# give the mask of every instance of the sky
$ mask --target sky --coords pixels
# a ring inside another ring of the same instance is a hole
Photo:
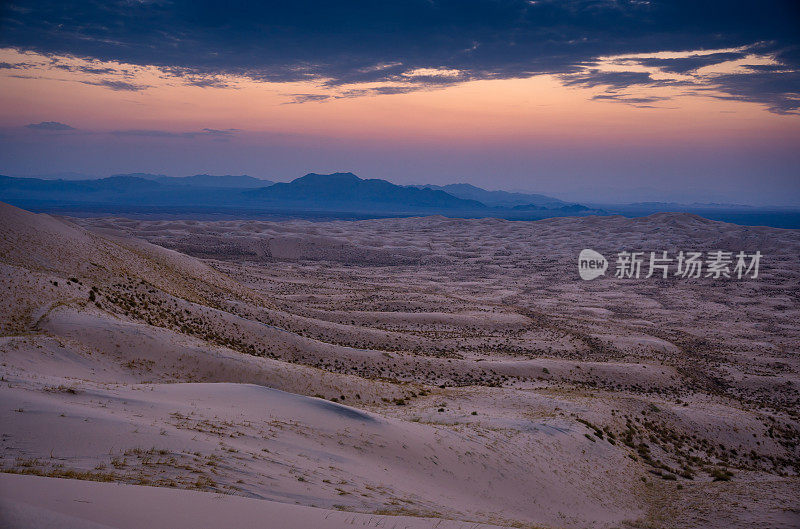
[[[178,176],[201,173],[242,174],[284,181],[312,172],[348,171],[401,184],[468,182],[482,187],[543,193],[570,200],[602,202],[659,201],[733,203],[800,206],[800,6],[799,2],[534,0],[211,2],[199,0],[82,1],[13,0],[0,3],[0,175],[28,176],[76,173],[97,177],[120,173],[145,172]]]

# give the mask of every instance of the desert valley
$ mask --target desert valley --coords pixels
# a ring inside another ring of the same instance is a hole
[[[584,216],[520,222],[494,219],[459,220],[436,216],[352,221],[217,221],[55,217],[0,204],[0,420],[2,424],[0,515],[7,527],[235,527],[538,528],[796,527],[800,522],[800,406],[800,231],[739,226],[679,213],[636,218]],[[759,250],[764,256],[758,279],[615,279],[612,271],[592,283],[578,278],[577,255],[585,247],[610,255],[623,250]]]
[[[0,529],[797,529],[800,520],[800,1],[748,2],[649,0],[438,0],[221,2],[217,0],[0,0]]]

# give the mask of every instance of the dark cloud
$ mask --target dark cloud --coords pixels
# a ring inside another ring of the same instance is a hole
[[[745,65],[746,71],[735,73],[712,73],[683,80],[655,79],[648,72],[604,71],[589,69],[582,72],[560,76],[566,86],[596,87],[601,86],[606,88],[605,93],[594,96],[595,100],[615,101],[643,107],[648,103],[663,101],[670,98],[631,96],[621,92],[628,88],[639,86],[666,86],[683,87],[685,94],[701,95],[720,99],[755,102],[764,105],[771,113],[790,114],[800,113],[800,70],[792,69],[784,64],[771,65]],[[735,56],[742,58],[745,54],[711,54],[717,57],[704,62],[695,57],[691,57],[693,68],[688,63],[663,63],[664,59],[635,59],[638,64],[654,67],[666,66],[661,72],[676,73],[676,67],[689,71],[707,65],[728,61]]]
[[[309,102],[318,102],[328,100],[333,96],[321,94],[291,94],[292,99],[284,104],[299,104]]]
[[[233,88],[231,85],[218,77],[192,76],[187,76],[184,82],[188,85],[205,88]]]
[[[602,71],[595,69],[591,69],[584,72],[560,76],[562,80],[567,86],[581,86],[586,87],[607,86],[613,89],[625,88],[636,85],[653,85],[658,84],[651,76],[651,74],[646,72],[632,72]]]
[[[27,63],[16,63],[0,62],[0,69],[26,69],[32,66],[31,64]]]
[[[78,3],[59,0],[9,0],[0,11],[0,45],[49,54],[153,66],[185,72],[190,84],[213,86],[206,78],[227,74],[272,81],[326,80],[332,86],[358,82],[404,82],[422,89],[470,80],[525,77],[540,74],[582,74],[600,76],[602,72],[592,68],[600,57],[673,51],[756,47],[760,53],[773,54],[787,69],[798,70],[798,28],[800,4],[795,0],[753,2],[748,0],[536,0],[406,0],[367,2],[362,0],[269,2],[186,0],[131,2],[127,0],[86,0]],[[655,64],[664,71],[685,72],[727,57],[697,58]],[[419,68],[458,69],[458,75],[409,78],[405,74]],[[586,86],[623,86],[624,78],[611,85],[574,78],[574,83]],[[737,92],[730,95],[747,98],[749,94]]]
[[[149,88],[149,86],[137,84],[125,81],[115,80],[102,80],[98,81],[79,81],[84,84],[85,84],[105,87],[117,91],[141,91]]]
[[[388,94],[399,94],[408,93],[417,89],[426,87],[423,84],[420,88],[419,84],[418,86],[384,86],[372,88],[371,92],[375,94],[379,94],[383,95]]]
[[[750,71],[759,72],[781,72],[786,71],[786,66],[779,64],[746,64],[742,66]]]
[[[311,102],[322,102],[334,99],[345,99],[381,95],[387,95],[408,93],[421,90],[428,88],[435,88],[437,85],[426,85],[422,83],[413,85],[397,86],[381,86],[362,89],[350,89],[342,91],[336,95],[322,94],[291,94],[291,100],[283,104],[299,104]]]
[[[737,52],[726,52],[722,53],[715,53],[677,58],[642,58],[635,61],[644,66],[659,68],[663,72],[683,74],[696,70],[700,68],[738,59],[744,58],[747,53]]]
[[[120,71],[113,68],[103,67],[96,67],[77,65],[57,64],[53,67],[63,70],[73,72],[78,72],[92,74],[111,74],[120,73]]]
[[[593,97],[592,100],[608,101],[621,102],[641,108],[656,108],[651,103],[666,101],[671,98],[657,96],[641,97],[629,96],[622,94],[608,93],[606,94],[600,94]]]
[[[341,94],[336,96],[336,98],[352,98],[368,96],[400,94],[408,93],[425,89],[427,87],[422,84],[414,84],[416,85],[394,86],[382,86],[364,89],[352,89],[343,91]],[[440,86],[429,85],[428,88],[436,88]]]
[[[791,71],[777,73],[767,71],[763,72],[726,74],[713,76],[710,80],[714,88],[720,91],[723,95],[713,94],[707,94],[717,98],[733,100],[756,102],[765,105],[772,112],[782,114],[794,114],[800,112],[800,71]]]
[[[26,125],[26,128],[39,131],[65,131],[78,130],[73,127],[69,125],[62,123],[54,121],[44,121],[39,123],[31,124]]]
[[[207,88],[237,88],[218,75],[192,72],[185,68],[177,67],[162,68],[162,70],[171,76],[183,78],[185,84],[198,87]]]

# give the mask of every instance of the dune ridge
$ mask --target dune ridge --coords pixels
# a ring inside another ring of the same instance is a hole
[[[196,505],[204,496],[229,495],[220,511],[325,520],[318,526],[457,527],[487,524],[518,527],[726,527],[732,524],[788,528],[798,521],[798,505],[789,492],[797,485],[798,438],[797,284],[800,237],[796,231],[734,226],[684,214],[663,214],[640,219],[586,217],[514,222],[493,219],[459,220],[432,217],[349,222],[161,221],[55,218],[0,204],[2,403],[3,449],[0,494],[14,516],[27,520],[72,517],[115,527],[112,516],[92,518],[84,508],[47,513],[48,501],[25,502],[24,487],[41,487],[52,498],[97,492],[118,500],[124,489],[147,502],[160,487],[198,492],[168,491],[176,505]],[[762,279],[735,282],[578,280],[574,262],[582,245],[608,253],[618,249],[759,249],[770,258]],[[94,483],[64,485],[62,477]]]

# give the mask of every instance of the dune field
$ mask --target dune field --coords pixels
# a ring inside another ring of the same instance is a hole
[[[237,520],[230,527],[539,528],[800,527],[800,231],[738,226],[678,213],[643,217],[563,217],[532,222],[434,217],[318,222],[132,220],[123,218],[59,218],[0,204],[0,466],[0,525],[12,527],[221,527],[225,520]],[[621,251],[667,251],[673,255],[682,250],[762,252],[759,278],[614,278],[612,256]],[[607,275],[591,282],[579,279],[576,259],[583,248],[594,248],[612,261]]]

